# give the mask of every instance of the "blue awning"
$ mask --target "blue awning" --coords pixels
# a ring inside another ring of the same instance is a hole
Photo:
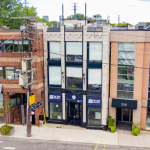
[[[49,100],[47,101],[52,102],[61,102],[62,101],[61,98],[61,93],[49,93]]]
[[[88,97],[88,105],[87,103],[88,107],[101,107],[101,97]]]
[[[83,103],[83,95],[73,94],[67,94],[66,92],[65,97],[66,102],[80,103]]]

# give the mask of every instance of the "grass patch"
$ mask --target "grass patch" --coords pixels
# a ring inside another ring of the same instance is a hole
[[[8,126],[4,125],[0,128],[0,131],[2,135],[6,135],[7,133],[11,133],[10,132],[13,127],[12,126]]]

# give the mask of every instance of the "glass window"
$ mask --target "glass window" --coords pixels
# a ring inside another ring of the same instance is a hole
[[[28,52],[28,40],[23,40],[23,52]]]
[[[17,101],[17,105],[23,104],[23,94],[21,93],[16,93]]]
[[[66,70],[66,87],[69,88],[82,89],[82,68],[71,67],[67,67]]]
[[[59,86],[60,88],[61,84],[61,67],[51,66],[49,66],[49,85],[52,86]]]
[[[0,93],[0,108],[4,107],[3,106],[3,93]]]
[[[14,41],[14,52],[22,52],[22,41]]]
[[[15,68],[14,72],[17,74],[14,74],[15,78],[15,79],[19,79],[18,71],[16,71],[17,69],[21,70],[21,67],[15,67]]]
[[[3,67],[0,67],[0,79],[3,79],[4,78],[3,73]]]
[[[82,62],[82,42],[66,42],[66,61],[73,62]]]
[[[146,127],[149,128],[150,128],[150,109],[149,105],[148,105],[147,110],[147,116]],[[149,103],[150,100],[148,100],[148,103]]]
[[[100,126],[101,124],[101,108],[97,107],[88,107],[88,125],[91,126]]]
[[[50,45],[50,60],[61,60],[61,42],[48,42],[50,43],[49,47]]]
[[[50,119],[54,120],[58,120],[62,119],[62,103],[58,103],[50,102],[50,116],[49,114],[50,118]]]
[[[6,79],[8,79],[8,76],[12,74],[12,79],[14,79],[14,67],[6,67]]]
[[[4,52],[13,52],[13,41],[11,40],[7,40],[9,41],[3,41],[5,42],[4,45]]]
[[[118,43],[118,68],[117,85],[117,98],[133,99],[134,83],[134,72],[135,58],[135,54],[136,44],[134,43]]]
[[[88,90],[101,91],[101,86],[102,88],[101,81],[101,69],[88,69]]]
[[[16,98],[16,93],[9,93],[9,101],[11,105],[14,105],[12,107],[18,106],[17,105],[16,101],[17,103]]]
[[[102,60],[102,43],[100,42],[89,42],[89,62],[94,62],[92,61],[99,62]]]

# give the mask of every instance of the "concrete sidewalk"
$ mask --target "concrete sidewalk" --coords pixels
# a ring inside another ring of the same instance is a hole
[[[96,130],[92,130],[79,127],[72,126],[59,124],[47,124],[47,126],[40,127],[36,126],[32,126],[32,137],[29,137],[29,139],[33,139],[50,140],[65,142],[71,142],[84,143],[88,143],[97,144],[98,141],[100,145],[101,144],[104,144],[106,141],[106,145],[125,146],[144,147],[150,147],[150,132],[148,131],[141,131],[141,134],[138,136],[133,136],[131,132],[127,131],[118,130],[116,133],[111,133],[108,131]],[[26,135],[26,126],[20,125],[11,125],[15,127],[15,131],[11,137],[22,138],[27,138]],[[0,124],[0,128],[3,125],[5,124]],[[57,127],[61,127],[62,128],[57,128]]]

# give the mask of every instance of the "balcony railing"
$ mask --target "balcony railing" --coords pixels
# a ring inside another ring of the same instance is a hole
[[[60,28],[47,28],[47,32],[60,32]]]
[[[71,31],[76,32],[82,32],[82,27],[65,27],[65,31],[68,32],[73,32]]]
[[[103,30],[103,28],[101,27],[87,27],[87,32],[102,32]]]

